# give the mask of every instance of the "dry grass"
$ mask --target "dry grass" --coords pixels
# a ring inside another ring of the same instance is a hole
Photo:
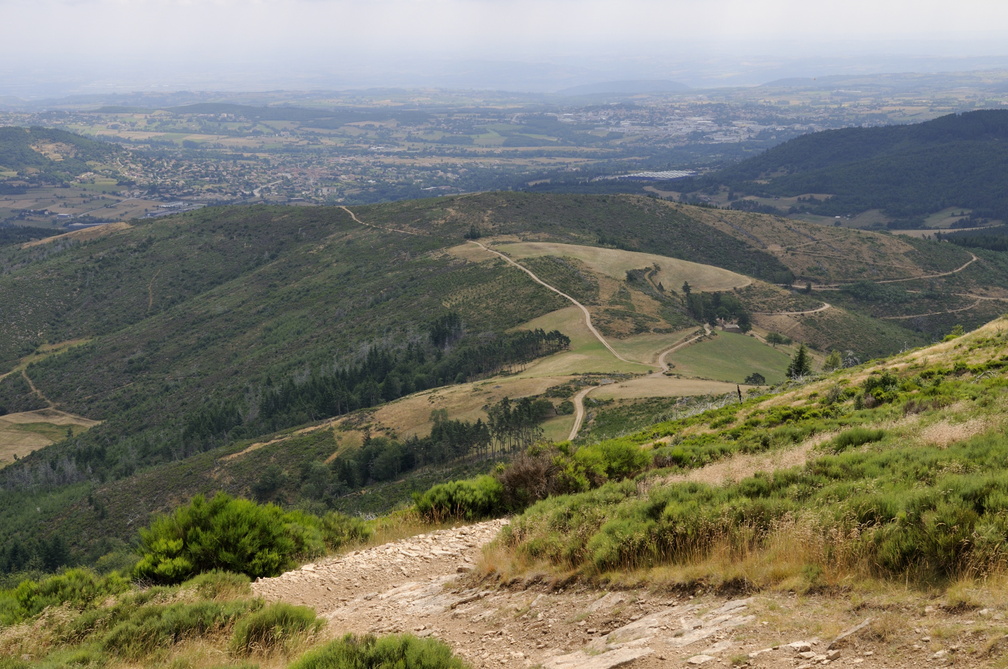
[[[594,271],[622,282],[628,270],[648,268],[658,264],[660,270],[655,277],[668,290],[678,290],[685,280],[696,290],[707,291],[723,291],[751,284],[751,279],[742,275],[716,267],[658,255],[588,246],[543,242],[525,242],[512,244],[497,244],[498,249],[515,258],[549,256],[573,257],[583,262]]]
[[[988,420],[976,418],[970,419],[960,422],[954,422],[947,418],[926,427],[920,432],[920,439],[925,444],[941,448],[945,448],[952,444],[968,439],[991,429],[992,425]]]
[[[676,397],[700,395],[720,395],[736,392],[736,384],[717,381],[666,376],[658,374],[619,382],[603,386],[592,393],[592,397],[599,399],[626,399],[656,397]]]
[[[741,453],[688,472],[664,477],[647,482],[647,487],[682,482],[698,482],[718,486],[736,482],[761,472],[769,473],[776,470],[803,466],[807,461],[810,454],[820,445],[833,437],[836,433],[824,433],[813,436],[794,449],[756,454],[745,454]]]
[[[73,231],[63,234],[44,238],[24,243],[21,248],[28,248],[50,243],[60,240],[69,240],[81,242],[90,240],[105,236],[121,230],[127,229],[131,227],[127,222],[115,222]]]
[[[38,449],[49,445],[64,438],[69,428],[76,434],[95,426],[100,422],[53,409],[44,409],[35,411],[17,413],[0,416],[0,468],[9,464],[17,458],[23,457]]]

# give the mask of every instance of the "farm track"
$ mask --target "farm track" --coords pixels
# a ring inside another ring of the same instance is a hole
[[[504,254],[474,240],[470,240],[470,243],[477,245],[485,250],[498,256],[510,264],[526,273],[537,283],[566,299],[579,308],[583,313],[587,327],[601,344],[615,357],[619,360],[628,363],[635,364],[635,362],[627,359],[620,355],[594,326],[592,322],[590,313],[584,305],[571,296],[563,292],[542,280],[532,271]]]
[[[393,228],[387,228],[373,225],[365,222],[360,219],[346,206],[340,206],[340,208],[346,212],[355,222],[365,227],[368,227],[376,230],[388,232],[396,232],[409,235],[418,236],[423,236],[419,232]]]
[[[809,315],[823,312],[833,307],[832,305],[824,301],[821,306],[810,310],[789,311],[767,312],[753,312],[754,315],[775,316],[788,316]]]
[[[27,374],[26,370],[22,370],[21,374],[23,378],[27,383],[32,393],[42,401],[46,403],[48,408],[52,409],[56,407],[56,404],[42,393],[35,385],[31,379]]]
[[[880,280],[873,282],[879,284],[888,284],[945,277],[954,275],[963,271],[979,259],[976,255],[970,252],[971,259],[962,265],[950,271],[932,274],[917,275],[903,278]],[[836,284],[814,284],[811,286],[812,290],[823,291],[836,291],[840,290],[846,286],[855,285],[851,283],[840,283]],[[803,289],[807,287],[795,283],[791,288],[798,289]]]

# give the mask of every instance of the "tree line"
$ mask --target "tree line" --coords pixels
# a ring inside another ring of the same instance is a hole
[[[231,439],[249,437],[324,418],[341,415],[427,389],[454,383],[461,383],[493,374],[518,371],[534,359],[566,349],[570,344],[570,338],[556,330],[548,332],[540,329],[502,334],[466,335],[460,317],[452,312],[436,319],[430,324],[426,338],[398,348],[374,346],[357,362],[340,367],[316,369],[303,376],[289,376],[276,383],[270,377],[247,399],[232,398],[208,402],[188,418],[183,429],[183,441],[201,450]]]

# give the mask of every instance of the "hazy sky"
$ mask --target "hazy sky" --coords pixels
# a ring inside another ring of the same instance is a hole
[[[812,0],[413,0],[0,0],[0,13],[7,28],[0,44],[0,89],[13,80],[51,78],[69,85],[84,79],[106,86],[125,85],[176,86],[188,82],[206,88],[216,81],[229,88],[237,76],[248,85],[259,72],[262,86],[275,86],[288,73],[294,81],[355,85],[401,85],[411,78],[478,75],[470,61],[547,64],[573,84],[599,77],[688,79],[690,63],[716,60],[728,79],[757,62],[796,62],[809,57],[857,57],[859,62],[880,62],[876,55],[955,58],[978,56],[998,59],[1008,53],[1008,3],[1001,0],[846,0],[837,3]]]

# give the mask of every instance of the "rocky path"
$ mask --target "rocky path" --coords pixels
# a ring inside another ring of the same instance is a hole
[[[598,669],[651,660],[682,659],[708,653],[719,655],[737,645],[729,640],[736,629],[753,623],[748,600],[716,601],[716,605],[632,592],[607,592],[589,588],[553,589],[533,581],[516,588],[495,588],[468,577],[480,556],[482,547],[497,534],[506,521],[489,522],[425,534],[309,564],[276,578],[259,580],[252,586],[257,596],[311,606],[330,622],[329,631],[335,636],[346,633],[409,633],[440,638],[475,667],[501,666]]]
[[[840,599],[811,602],[786,594],[745,597],[677,594],[640,588],[609,591],[587,586],[560,587],[535,577],[505,587],[477,580],[470,573],[480,561],[482,547],[494,538],[506,521],[493,521],[433,532],[323,560],[272,579],[261,579],[252,585],[257,596],[311,606],[329,621],[327,633],[334,637],[349,633],[408,633],[439,638],[474,667],[543,667],[547,669],[606,669],[623,666],[639,669],[700,666],[717,667],[739,666],[805,668],[827,665],[873,667],[941,666],[955,659],[956,650],[889,631],[881,642],[872,637],[873,619]],[[920,610],[907,616],[906,633],[915,638],[926,634],[921,616],[932,615]],[[823,638],[809,637],[814,630]]]

